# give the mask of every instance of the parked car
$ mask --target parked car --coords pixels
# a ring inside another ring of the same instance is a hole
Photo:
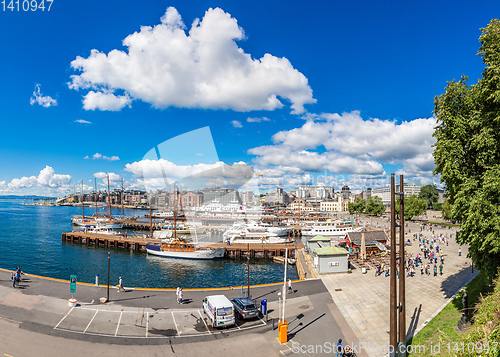
[[[245,297],[241,297],[239,298],[235,298],[230,300],[234,307],[235,313],[240,319],[248,319],[253,318],[258,316],[259,312],[258,308],[256,307],[254,302],[250,299]]]
[[[206,297],[202,300],[203,310],[210,320],[212,327],[217,328],[221,327],[230,326],[234,324],[235,322],[233,305],[226,296],[222,295],[212,295]]]

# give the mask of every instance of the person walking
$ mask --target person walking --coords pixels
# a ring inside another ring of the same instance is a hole
[[[441,263],[439,267],[440,273],[440,275],[443,275],[443,266]]]
[[[288,284],[288,292],[286,293],[293,294],[292,283],[291,279],[289,279]]]
[[[122,291],[126,291],[125,290],[123,287],[123,282],[122,277],[119,277],[118,292]]]
[[[459,250],[459,256],[461,256],[462,252],[460,247]]]
[[[176,302],[179,303],[179,297],[181,288],[179,286],[176,291]]]
[[[437,276],[437,267],[435,264],[433,269],[434,273],[434,276]]]
[[[13,283],[13,286],[15,289],[16,285],[15,287],[16,280],[16,276],[14,272],[11,272],[11,279]]]
[[[180,288],[179,293],[179,303],[182,304],[183,304],[183,292],[182,288]]]
[[[342,343],[342,339],[339,339],[337,345],[336,353],[336,357],[342,357],[343,352]]]

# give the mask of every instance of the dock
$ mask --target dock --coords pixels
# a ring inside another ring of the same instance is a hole
[[[62,233],[62,242],[76,244],[106,248],[118,248],[136,251],[146,251],[146,244],[150,243],[159,243],[160,239],[154,239],[142,237],[134,237],[119,235],[111,235],[82,232],[72,232]],[[304,243],[268,244],[233,244],[229,245],[221,242],[200,242],[200,246],[218,248],[225,247],[225,257],[234,258],[248,257],[253,258],[271,258],[275,256],[285,256],[285,251],[288,247],[290,257],[294,255],[295,250],[304,248]]]

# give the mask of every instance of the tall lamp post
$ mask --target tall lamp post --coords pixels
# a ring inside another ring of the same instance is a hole
[[[108,249],[108,266],[107,283],[107,302],[109,302],[109,298],[110,280],[110,252]]]

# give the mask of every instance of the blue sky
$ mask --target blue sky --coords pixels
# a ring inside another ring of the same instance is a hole
[[[475,84],[483,69],[481,58],[477,56],[479,31],[500,13],[499,1],[390,1],[384,2],[304,1],[149,1],[145,4],[134,1],[88,1],[84,3],[54,0],[50,11],[0,11],[0,30],[2,34],[0,65],[2,139],[0,143],[0,194],[23,194],[32,193],[58,195],[71,190],[80,179],[92,186],[94,177],[110,172],[115,179],[123,177],[128,187],[154,186],[142,172],[149,172],[153,181],[162,167],[173,180],[199,171],[193,157],[186,158],[183,151],[199,154],[199,164],[214,164],[213,153],[204,140],[184,140],[185,150],[182,145],[163,156],[164,162],[152,163],[143,159],[150,150],[170,138],[209,126],[219,161],[229,164],[246,163],[262,176],[251,183],[264,191],[278,185],[291,189],[298,184],[322,182],[337,188],[346,183],[356,190],[385,184],[390,172],[403,173],[409,181],[419,184],[438,183],[440,179],[432,176],[432,157],[433,97],[443,92],[446,82],[465,74]],[[192,149],[192,145],[211,152],[210,156]]]

